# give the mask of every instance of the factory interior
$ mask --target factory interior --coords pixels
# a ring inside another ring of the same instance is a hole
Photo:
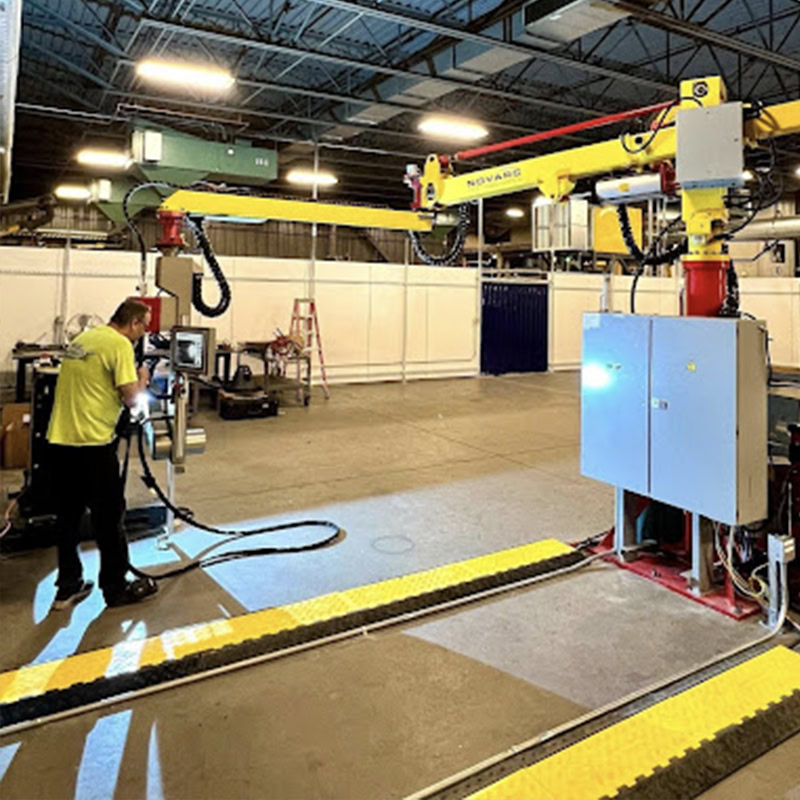
[[[0,796],[4,800],[456,800],[799,800],[800,784],[800,3],[787,0],[3,0],[0,11]]]

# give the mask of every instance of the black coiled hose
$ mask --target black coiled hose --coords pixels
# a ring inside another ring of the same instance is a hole
[[[268,546],[233,550],[197,558],[179,566],[156,573],[145,572],[129,563],[129,569],[138,577],[153,580],[160,580],[177,576],[198,568],[206,568],[229,561],[247,557],[280,554],[308,552],[325,548],[340,542],[347,534],[342,527],[329,520],[303,520],[247,530],[227,530],[208,525],[196,520],[190,510],[173,504],[156,481],[148,462],[143,428],[138,424],[136,433],[139,456],[145,485],[154,491],[163,504],[172,511],[175,517],[197,529],[226,537],[220,544],[206,550],[206,554],[216,547],[244,537],[305,528],[321,528],[328,532],[322,538],[310,543],[292,546]],[[132,433],[129,428],[127,435],[127,447],[123,474],[127,475],[127,466],[130,455],[130,437]]]
[[[630,308],[631,314],[635,313],[635,293],[639,279],[645,267],[663,265],[672,263],[678,258],[688,252],[688,241],[683,241],[661,253],[656,253],[655,249],[660,236],[653,243],[647,255],[640,249],[635,239],[629,217],[627,206],[622,204],[617,206],[618,219],[623,240],[631,256],[639,262],[639,267],[635,275],[631,289],[631,301]],[[668,231],[675,223],[673,222],[662,231],[662,235]]]
[[[209,306],[203,301],[202,288],[203,276],[199,273],[193,274],[192,300],[194,308],[201,314],[207,317],[218,317],[225,313],[230,306],[231,298],[230,286],[224,274],[205,234],[202,220],[198,218],[187,217],[187,223],[190,228],[219,287],[220,298],[216,306]]]
[[[414,252],[423,263],[430,266],[453,266],[462,255],[470,223],[469,204],[465,203],[458,206],[458,219],[455,237],[452,245],[446,253],[441,256],[435,256],[429,253],[423,246],[419,232],[415,231],[408,231]]]
[[[204,232],[201,220],[193,219],[187,216],[187,223],[191,229],[219,287],[220,299],[215,307],[208,306],[202,299],[202,274],[196,274],[193,278],[193,289],[192,302],[195,309],[206,317],[218,317],[225,313],[231,303],[231,292],[230,287]],[[130,201],[134,194],[145,188],[162,188],[174,190],[190,188],[167,182],[159,181],[151,181],[135,185],[127,192],[122,201],[122,209],[125,222],[136,238],[140,253],[142,277],[146,274],[146,264],[147,252],[145,243],[140,231],[130,215],[129,210]]]
[[[735,318],[740,316],[740,295],[738,277],[733,261],[730,261],[726,275],[726,296],[719,312],[719,316],[724,317],[733,317]]]

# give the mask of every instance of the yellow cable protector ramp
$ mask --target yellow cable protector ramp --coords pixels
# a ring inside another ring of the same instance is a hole
[[[142,641],[124,642],[111,647],[0,673],[0,728],[107,699],[361,627],[579,563],[585,556],[575,549],[552,538],[460,562],[279,607],[166,632]]]

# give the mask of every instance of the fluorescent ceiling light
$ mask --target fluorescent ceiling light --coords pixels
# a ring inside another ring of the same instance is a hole
[[[505,212],[507,216],[514,219],[518,219],[524,217],[524,213],[523,209],[516,207],[509,207]]]
[[[745,170],[742,174],[742,179],[746,181],[750,181],[754,179],[754,175],[753,171],[749,170]]]
[[[206,89],[212,91],[229,89],[235,81],[234,77],[227,71],[212,67],[201,67],[186,63],[174,63],[151,60],[146,60],[138,63],[136,69],[137,75],[145,79],[195,88]]]
[[[117,169],[126,169],[131,163],[131,157],[126,153],[121,151],[103,150],[87,148],[78,152],[76,158],[79,163],[84,165],[95,166]]]
[[[799,177],[800,177],[800,167],[798,167],[795,174]]]
[[[426,117],[419,123],[418,130],[431,137],[462,141],[474,141],[486,137],[490,131],[481,124],[464,118],[436,115]]]
[[[91,194],[90,190],[87,186],[81,185],[62,184],[55,188],[55,194],[57,198],[67,200],[86,200],[90,198]]]
[[[309,169],[293,169],[287,174],[286,178],[290,183],[306,185],[331,186],[338,183],[338,179],[333,173],[322,171],[315,172]]]

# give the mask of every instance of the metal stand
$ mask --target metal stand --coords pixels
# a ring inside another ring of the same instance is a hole
[[[710,521],[703,519],[698,513],[692,513],[691,517],[692,523],[692,564],[689,583],[692,591],[695,595],[701,596],[710,592],[713,588],[713,529]]]
[[[692,562],[688,571],[686,562],[681,558],[665,561],[660,554],[639,550],[629,550],[637,541],[636,519],[642,510],[642,497],[615,486],[615,508],[613,537],[610,533],[603,541],[591,549],[595,553],[613,554],[619,566],[642,577],[655,582],[673,591],[735,619],[743,619],[761,612],[761,606],[756,602],[737,597],[735,602],[713,585],[713,528],[710,520],[692,514]]]
[[[636,532],[632,516],[626,507],[628,503],[628,495],[623,488],[615,487],[615,516],[614,539],[614,552],[618,559],[622,561],[626,559],[626,549],[636,543]]]

